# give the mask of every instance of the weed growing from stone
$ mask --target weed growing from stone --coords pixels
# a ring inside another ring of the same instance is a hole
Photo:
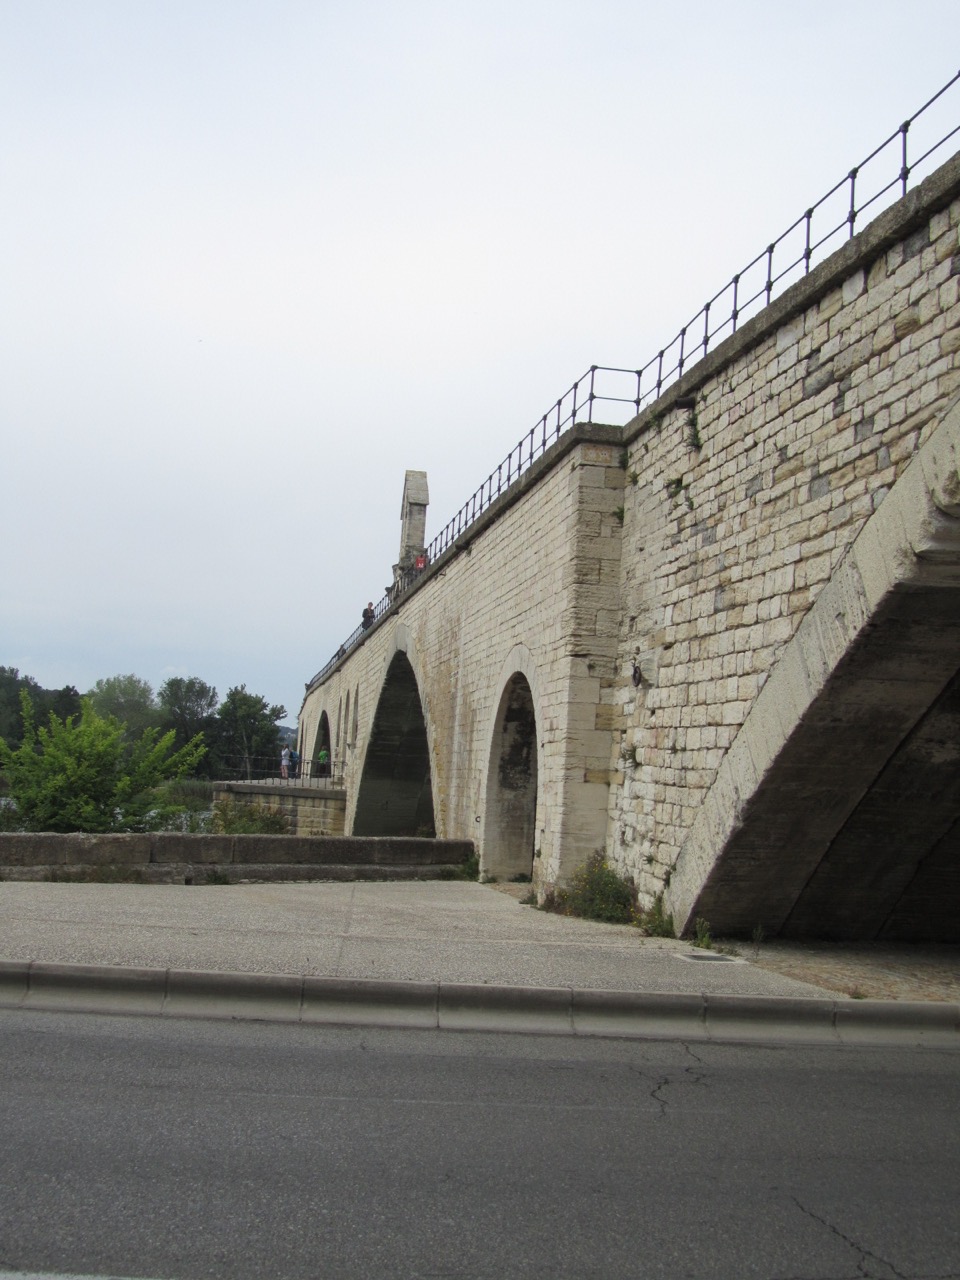
[[[651,908],[644,910],[639,908],[635,915],[635,922],[644,934],[651,937],[675,937],[675,930],[672,914],[665,911],[662,892],[655,897]]]
[[[439,869],[436,878],[443,880],[451,880],[476,882],[480,880],[480,868],[478,855],[473,853],[459,865],[452,867],[443,867]],[[484,881],[490,883],[495,882],[495,877]]]
[[[688,446],[691,450],[700,451],[702,448],[702,440],[700,435],[696,407],[689,409],[686,425],[687,427],[687,440]]]

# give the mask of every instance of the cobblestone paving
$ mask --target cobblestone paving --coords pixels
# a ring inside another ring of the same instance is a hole
[[[762,968],[856,998],[867,998],[914,1001],[960,1001],[960,946],[931,944],[805,943],[772,940],[762,944],[755,959],[752,944],[739,944],[741,955]]]

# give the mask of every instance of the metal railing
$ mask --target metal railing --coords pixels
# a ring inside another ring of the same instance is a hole
[[[277,754],[270,756],[250,756],[226,757],[217,762],[217,776],[214,782],[249,782],[268,783],[279,787],[290,786],[308,786],[312,788],[336,788],[342,786],[341,767],[338,762],[328,762],[324,767],[314,760],[299,760],[296,765],[288,765],[287,776],[283,777],[281,757]]]
[[[591,365],[540,419],[497,466],[425,549],[425,564],[435,561],[571,426],[594,423],[595,404],[613,407],[605,411],[605,425],[621,425],[634,417],[708,353],[712,345],[735,333],[741,324],[764,309],[778,294],[810,272],[813,261],[826,257],[842,240],[854,237],[858,220],[869,210],[873,216],[908,191],[910,180],[932,172],[941,159],[939,153],[959,133],[957,93],[947,97],[960,81],[960,71],[934,95],[715,293],[663,348],[638,369]],[[418,569],[403,577],[374,607],[375,620],[380,618],[424,570]],[[366,628],[360,625],[307,685],[308,689],[325,677],[361,638]]]

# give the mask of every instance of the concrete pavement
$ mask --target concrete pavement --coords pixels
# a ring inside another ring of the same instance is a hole
[[[63,884],[3,881],[0,885],[0,961],[0,1003],[28,1007],[95,1007],[167,1013],[216,1012],[223,1016],[317,1017],[326,1021],[402,1021],[404,1025],[500,1027],[609,1034],[706,1034],[747,1035],[748,1024],[764,1022],[768,1034],[785,1035],[788,1021],[804,1037],[838,1039],[837,1025],[865,1027],[879,1014],[880,1001],[852,1001],[822,987],[759,966],[748,944],[737,957],[701,951],[674,939],[642,939],[635,929],[549,915],[521,905],[516,893],[467,882],[261,884],[222,886]],[[934,1023],[938,1040],[960,1041],[960,1005],[890,1002],[882,1021],[929,1043]]]

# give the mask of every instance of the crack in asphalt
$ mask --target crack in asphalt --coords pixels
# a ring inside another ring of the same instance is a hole
[[[698,1071],[696,1067],[688,1066],[684,1068],[684,1073],[688,1078],[690,1083],[696,1086],[707,1088],[707,1074],[706,1070],[700,1070]],[[697,1055],[686,1042],[682,1042],[681,1046],[700,1068],[706,1068],[704,1060]]]
[[[898,1270],[891,1262],[873,1253],[864,1246],[845,1234],[836,1226],[807,1207],[795,1196],[789,1197],[802,1213],[826,1228],[839,1239],[858,1252],[857,1275],[865,1280],[891,1280],[911,1280],[911,1278]],[[871,1269],[871,1264],[878,1264],[887,1270],[883,1276]]]
[[[665,1098],[658,1096],[661,1089],[672,1083],[672,1078],[668,1075],[662,1077],[650,1092],[649,1097],[660,1107],[660,1119],[666,1115],[668,1108],[668,1104]]]

